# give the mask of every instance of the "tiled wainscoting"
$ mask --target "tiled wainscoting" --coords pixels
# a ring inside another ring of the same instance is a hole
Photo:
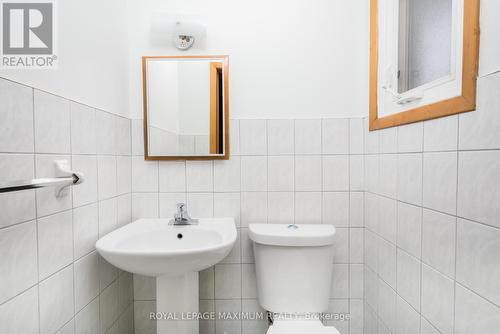
[[[86,334],[109,333],[122,334],[133,333],[133,278],[131,274],[120,271],[105,262],[95,251],[94,245],[99,236],[131,221],[131,149],[130,120],[98,110],[0,78],[0,166],[0,182],[55,176],[54,160],[69,160],[72,168],[85,174],[85,183],[72,188],[67,197],[57,199],[53,188],[30,190],[0,195],[0,333],[36,334],[71,333]]]
[[[319,119],[315,120],[231,120],[231,157],[229,161],[203,161],[145,162],[143,158],[142,120],[132,120],[132,219],[144,217],[172,218],[176,203],[186,201],[191,215],[196,217],[233,216],[237,222],[239,239],[232,253],[221,263],[200,273],[200,311],[222,311],[245,312],[260,311],[257,300],[254,262],[251,243],[248,238],[248,224],[253,223],[319,223],[334,224],[337,228],[337,237],[330,310],[337,313],[351,313],[351,321],[331,321],[344,334],[358,334],[363,332],[363,203],[364,199],[363,164],[364,131],[362,119]],[[148,313],[155,309],[155,279],[134,276],[134,285],[136,334],[155,333],[155,323],[148,320]],[[201,324],[201,334],[221,333],[236,334],[265,334],[267,321],[233,320],[229,321],[206,321]]]
[[[478,79],[478,111],[431,121],[373,132],[366,135],[365,178],[366,183],[365,206],[366,227],[365,246],[365,333],[444,334],[498,333],[500,322],[500,133],[500,73]]]

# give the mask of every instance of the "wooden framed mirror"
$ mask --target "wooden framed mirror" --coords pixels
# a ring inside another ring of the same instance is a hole
[[[371,4],[369,125],[371,131],[476,110],[476,87],[478,71],[479,45],[479,18],[480,0],[370,0]]]
[[[227,56],[144,56],[142,59],[143,73],[144,133],[144,144],[145,160],[214,160],[229,159],[229,61]]]

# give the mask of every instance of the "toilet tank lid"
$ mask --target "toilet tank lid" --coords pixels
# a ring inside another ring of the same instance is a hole
[[[334,236],[336,231],[333,225],[306,224],[302,225],[272,224],[249,224],[249,238],[254,242],[267,245],[286,246],[299,246],[303,247],[314,246],[324,246],[334,244]]]

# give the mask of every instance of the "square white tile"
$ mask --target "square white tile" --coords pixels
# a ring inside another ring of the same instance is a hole
[[[423,151],[423,122],[416,123],[400,126],[398,128],[398,152],[404,153],[421,152]]]
[[[132,193],[132,220],[134,221],[141,218],[159,218],[159,206],[158,193]]]
[[[132,148],[132,155],[135,156],[144,156],[144,139],[143,128],[144,124],[142,119],[132,119],[131,122],[131,126]]]
[[[456,151],[458,147],[458,115],[452,115],[450,116],[436,119],[424,122],[424,151],[428,152],[435,151]]]
[[[214,201],[214,193],[187,193],[187,199],[188,211],[192,217],[209,218],[213,217]]]
[[[75,273],[74,281],[75,309],[77,313],[81,310],[99,294],[99,267],[98,256],[96,252],[92,252],[74,263],[74,275]]]
[[[498,176],[500,172],[500,151],[479,151],[475,152],[459,152],[459,159],[458,194],[458,216],[488,224],[496,227],[500,227],[500,221],[498,218],[500,215],[500,184],[500,179]]]
[[[291,156],[268,156],[268,187],[269,191],[294,191],[294,158]]]
[[[398,157],[398,199],[401,201],[416,205],[421,205],[422,201],[422,180],[423,176],[422,165],[422,154],[400,154]]]
[[[327,224],[331,224],[337,227],[349,227],[349,201],[350,201],[348,192],[323,192],[322,195],[322,222]]]
[[[315,120],[298,119],[300,120],[295,120],[295,125],[294,129],[295,133],[295,154],[301,155],[317,154],[321,154],[322,150],[322,146],[321,127],[321,119]]]
[[[352,227],[364,227],[364,192],[350,192],[349,213],[349,225]]]
[[[322,156],[295,156],[295,191],[322,191]]]
[[[122,195],[131,192],[131,184],[132,180],[131,173],[132,164],[130,156],[116,156],[117,168],[117,195]]]
[[[187,191],[190,192],[213,192],[213,165],[212,161],[186,161],[186,169]]]
[[[95,109],[92,108],[85,105],[74,102],[70,102],[71,118],[71,150],[72,154],[96,154],[97,150],[96,133],[96,124]]]
[[[185,161],[160,161],[159,164],[159,188],[160,192],[186,192],[186,165]]]
[[[400,202],[398,202],[398,217],[397,240],[397,245],[399,247],[415,257],[420,259],[421,255],[422,225],[422,209],[423,208]]]
[[[231,157],[230,160],[224,160],[214,161],[214,192],[236,192],[240,191],[241,173],[241,164],[240,157],[236,156],[237,157]]]
[[[116,198],[112,198],[105,200],[98,202],[99,232],[99,237],[102,237],[116,229],[117,225],[117,203]]]
[[[231,156],[240,155],[240,139],[239,124],[239,120],[230,120],[230,154]]]
[[[235,219],[236,226],[240,226],[240,193],[214,193],[214,217],[231,217]]]
[[[40,331],[40,333],[46,334],[53,333],[68,321],[74,316],[73,268],[73,266],[69,266],[39,284]]]
[[[421,314],[430,321],[443,333],[453,333],[454,317],[454,282],[450,279],[441,274],[425,264],[422,267],[422,285],[421,308]]]
[[[267,202],[268,192],[241,192],[241,227],[248,227],[249,224],[256,223],[267,223],[268,213]]]
[[[349,119],[322,119],[322,154],[349,154]]]
[[[131,154],[131,123],[130,119],[122,117],[115,117],[115,139],[116,153],[117,155],[130,156]]]
[[[294,192],[268,192],[268,222],[275,224],[292,224],[294,221]]]
[[[131,205],[132,201],[131,198],[132,198],[130,193],[116,197],[117,205],[117,228],[122,227],[132,221],[131,210]]]
[[[381,194],[387,196],[391,198],[397,198],[397,192],[398,170],[398,156],[395,154],[382,154],[379,161],[380,165],[379,178],[379,185],[378,189]]]
[[[349,233],[349,239],[350,237],[349,246],[349,263],[353,264],[354,262],[359,264],[364,262],[364,228],[350,228]]]
[[[97,202],[89,205],[73,209],[73,221],[74,255],[75,260],[89,253],[95,249],[95,243],[98,239],[99,226],[98,217],[98,207]]]
[[[268,178],[267,163],[267,156],[246,156],[241,158],[241,191],[267,191],[267,182]]]
[[[63,268],[73,262],[73,230],[72,211],[70,210],[50,216],[38,219],[38,247],[39,269],[39,279],[42,280]]]
[[[98,156],[97,160],[98,186],[98,196],[99,200],[107,199],[116,196],[117,192],[117,174],[116,157],[112,156]]]
[[[333,266],[332,285],[330,295],[330,299],[345,299],[349,297],[349,264],[334,264]]]
[[[295,195],[295,224],[308,224],[310,223],[317,224],[321,223],[322,219],[322,192],[296,192]]]
[[[380,153],[386,154],[389,153],[395,153],[397,152],[398,134],[398,128],[396,127],[391,127],[393,128],[388,128],[381,130],[380,131]]]
[[[422,241],[422,261],[449,277],[454,278],[455,274],[456,220],[455,217],[429,210],[424,209],[423,214]]]
[[[398,296],[397,301],[397,308],[396,312],[397,316],[396,325],[396,333],[415,334],[420,334],[420,314],[413,308],[404,300]]]
[[[460,334],[469,334],[494,333],[499,328],[500,322],[500,309],[495,305],[482,298],[476,294],[458,284],[456,285],[455,318],[455,333]]]
[[[380,151],[380,132],[378,131],[370,131],[369,128],[369,123],[367,118],[363,118],[364,128],[364,145],[365,153],[368,154],[378,154]]]
[[[6,80],[0,78],[0,111],[2,109],[0,125],[0,152],[34,152],[34,148],[33,107],[33,89],[29,87]]]
[[[158,161],[146,161],[141,157],[132,157],[132,192],[157,192],[159,188],[158,183]]]
[[[237,299],[241,298],[241,280],[242,276],[241,271],[241,264],[216,264],[215,267],[215,299]]]
[[[352,191],[364,191],[365,187],[364,180],[364,156],[360,155],[351,155],[349,158],[349,181],[350,179],[349,190]]]
[[[70,114],[70,105],[69,100],[37,90],[34,90],[34,116],[35,138],[35,151],[38,153],[58,153],[60,154],[71,153]]]
[[[243,119],[239,121],[240,145],[240,151],[241,155],[267,155],[267,125],[265,120],[253,120]]]
[[[379,246],[378,253],[378,269],[380,277],[387,284],[393,289],[396,289],[397,269],[397,249],[395,245],[380,237],[378,245]]]
[[[268,120],[267,123],[268,145],[268,155],[294,155],[294,120]]]
[[[362,118],[355,119],[349,119],[349,140],[350,154],[364,154],[364,122]]]
[[[0,277],[2,277],[2,283],[0,286],[0,305],[38,282],[37,247],[37,235],[36,222],[30,222],[17,225],[0,230],[0,252],[2,255],[0,258]]]
[[[453,215],[456,214],[457,182],[457,161],[458,157],[456,152],[446,152],[442,153],[424,153],[423,186],[423,206]]]
[[[498,130],[500,123],[500,116],[497,111],[500,105],[500,97],[498,93],[498,88],[500,84],[500,76],[498,73],[484,78],[479,79],[477,85],[477,104],[475,112],[465,113],[459,116],[459,150],[486,149],[500,149],[500,134]],[[482,16],[485,16],[487,12],[482,7]]]
[[[468,221],[459,218],[457,229],[457,244],[456,281],[498,305],[500,302],[500,290],[498,284],[500,280],[500,264],[498,260],[498,254],[500,254],[500,232],[498,229]]]
[[[384,197],[379,197],[379,226],[378,230],[381,236],[392,243],[396,245],[397,233],[397,201],[395,200]]]
[[[334,250],[334,260],[333,258],[334,263],[349,263],[349,228],[336,228],[336,232],[334,238],[334,242],[333,246]]]
[[[38,287],[33,287],[0,306],[0,322],[2,325],[2,332],[8,333],[39,334],[38,297]]]
[[[349,191],[349,186],[350,182],[349,177],[349,157],[346,155],[338,155],[334,156],[323,156],[322,163],[322,173],[323,191]],[[316,190],[315,188],[310,190]],[[358,171],[360,169],[358,166]]]
[[[416,310],[420,310],[421,282],[421,264],[419,260],[400,249],[397,249],[397,293],[401,296]]]
[[[115,120],[116,116],[106,112],[100,110],[96,110],[96,137],[98,145],[97,146],[97,154],[102,155],[112,155],[116,154],[116,124]]]

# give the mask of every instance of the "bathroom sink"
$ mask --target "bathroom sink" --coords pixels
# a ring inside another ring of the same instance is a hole
[[[176,226],[168,224],[169,219],[140,219],[110,233],[98,240],[96,247],[101,256],[113,265],[123,270],[148,276],[181,275],[191,272],[197,272],[212,266],[226,257],[235,243],[237,236],[234,219],[230,218],[210,218],[208,219],[200,219],[197,225]]]

